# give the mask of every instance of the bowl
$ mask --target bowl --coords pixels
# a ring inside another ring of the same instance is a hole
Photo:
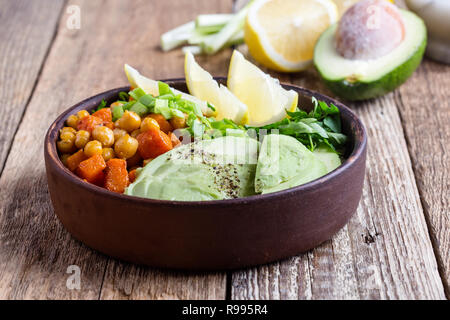
[[[361,197],[364,179],[367,137],[363,124],[348,107],[324,95],[297,86],[282,84],[287,89],[293,89],[299,93],[299,101],[301,108],[312,108],[311,97],[336,105],[341,111],[343,132],[349,136],[346,159],[341,166],[321,178],[300,186],[274,193],[227,200],[185,202],[147,199],[114,193],[83,181],[66,168],[59,158],[56,146],[58,134],[68,116],[82,109],[91,110],[104,99],[109,103],[115,102],[120,91],[128,91],[129,87],[117,88],[89,98],[73,106],[60,115],[50,127],[45,138],[44,150],[49,192],[55,213],[63,225],[74,237],[88,246],[110,256],[133,263],[163,268],[194,270],[219,270],[234,269],[268,263],[295,255],[313,248],[330,238],[345,225],[356,210]],[[177,89],[188,92],[184,79],[162,80]],[[224,84],[226,78],[215,78]]]

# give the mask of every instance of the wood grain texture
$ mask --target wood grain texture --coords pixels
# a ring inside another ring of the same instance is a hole
[[[155,78],[170,78],[183,76],[183,54],[179,51],[163,54],[157,46],[160,34],[167,29],[187,21],[202,12],[231,11],[231,2],[206,0],[200,1],[132,1],[121,0],[85,1],[70,1],[67,5],[79,5],[81,10],[81,30],[70,30],[66,28],[67,14],[62,15],[58,32],[36,88],[16,135],[0,181],[0,291],[0,299],[86,299],[111,298],[140,298],[147,299],[168,297],[179,298],[225,298],[226,274],[186,275],[133,266],[112,260],[87,248],[71,238],[54,216],[47,190],[43,157],[43,138],[48,127],[58,114],[78,101],[99,92],[127,84],[122,68],[125,62],[141,69],[145,75]],[[65,282],[69,276],[66,272],[68,265],[78,265],[81,270],[81,290],[68,290]],[[214,74],[225,74],[223,61],[229,59],[229,51],[209,59],[207,64]],[[171,18],[164,21],[161,17],[171,11]]]
[[[446,286],[447,297],[450,297],[450,200],[449,196],[450,190],[450,151],[448,145],[450,138],[450,66],[442,64],[426,59],[410,80],[397,91],[395,95],[402,121],[421,199],[425,213],[443,279]]]
[[[361,202],[354,216],[347,225],[330,240],[310,252],[279,262],[269,265],[233,273],[231,299],[445,299],[444,291],[425,220],[405,140],[402,126],[393,93],[384,97],[362,103],[349,104],[358,114],[366,126],[369,138],[369,144],[365,184]],[[310,69],[301,73],[291,75],[271,73],[282,81],[292,83],[333,96],[321,83],[315,70]],[[248,55],[245,46],[238,48]]]
[[[64,0],[54,0],[35,1],[19,0],[15,1],[7,0],[0,0],[0,47],[0,102],[3,120],[0,129],[0,174],[2,170],[16,130],[39,75],[40,69],[53,38]]]

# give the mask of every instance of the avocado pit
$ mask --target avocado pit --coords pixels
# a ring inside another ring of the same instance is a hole
[[[353,59],[366,60],[378,58],[390,53],[394,49],[402,42],[405,36],[405,26],[400,12],[396,6],[384,0],[368,0],[359,2],[346,11],[339,23],[336,33],[336,50],[344,57],[348,59]]]

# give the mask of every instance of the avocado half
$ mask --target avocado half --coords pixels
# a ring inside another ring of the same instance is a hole
[[[320,37],[315,47],[314,54],[314,63],[325,83],[333,93],[347,100],[364,100],[383,95],[393,90],[406,81],[420,64],[427,44],[427,34],[424,21],[410,11],[400,10],[405,24],[405,38],[393,51],[377,59],[365,60],[353,60],[342,57],[335,49],[335,34],[338,23],[329,27]]]

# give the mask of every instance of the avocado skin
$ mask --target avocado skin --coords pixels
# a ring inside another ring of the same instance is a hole
[[[327,80],[324,75],[319,72],[320,75],[327,87],[336,95],[347,100],[354,101],[366,100],[380,96],[392,91],[405,82],[410,77],[420,64],[427,44],[427,38],[425,37],[422,43],[410,58],[393,70],[377,80],[369,82],[350,82],[345,79],[335,80]],[[315,64],[316,70],[320,69]]]

